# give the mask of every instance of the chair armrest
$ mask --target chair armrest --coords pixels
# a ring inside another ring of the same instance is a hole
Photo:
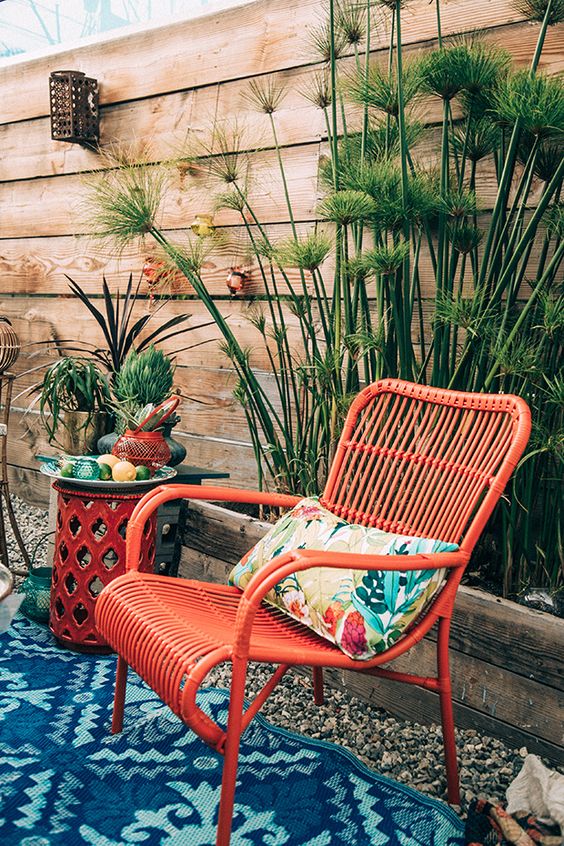
[[[470,557],[468,552],[459,550],[454,552],[422,553],[411,555],[388,555],[330,552],[319,550],[298,549],[274,558],[255,573],[245,588],[244,593],[247,599],[258,604],[274,585],[290,574],[316,567],[327,567],[339,569],[392,571],[450,569],[465,567]]]
[[[238,502],[252,504],[258,504],[289,508],[300,501],[300,497],[289,495],[233,488],[184,484],[170,484],[160,486],[147,493],[139,502],[135,508],[128,523],[126,538],[126,570],[137,570],[139,566],[143,529],[150,516],[164,503],[171,500],[180,499]]]
[[[236,630],[235,652],[239,655],[247,654],[254,617],[263,598],[280,581],[293,573],[321,566],[340,569],[392,571],[446,569],[464,569],[470,557],[468,552],[460,550],[454,552],[424,553],[412,555],[381,555],[350,553],[340,553],[301,549],[287,552],[271,560],[254,574],[242,593],[235,624]]]

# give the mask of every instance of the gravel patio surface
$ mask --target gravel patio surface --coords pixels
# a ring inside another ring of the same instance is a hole
[[[444,799],[446,795],[441,729],[435,725],[423,725],[393,717],[385,711],[348,694],[326,687],[326,704],[320,707],[314,705],[311,681],[304,675],[290,671],[262,709],[262,714],[274,724],[316,738],[337,743],[350,751],[371,768],[436,798]],[[469,729],[457,731],[457,746],[459,758],[463,807],[476,795],[495,801],[504,801],[506,788],[521,769],[527,748],[513,749],[498,740]],[[44,563],[46,540],[40,540],[47,529],[47,512],[29,505],[14,496],[13,501],[18,522],[28,550],[32,553],[39,541],[35,564]],[[266,681],[269,674],[267,668],[254,666],[247,693],[251,697]],[[228,687],[230,674],[226,665],[215,670],[208,676],[210,685]],[[9,536],[11,566],[21,566],[22,562],[14,540]],[[398,684],[398,696],[402,688]]]

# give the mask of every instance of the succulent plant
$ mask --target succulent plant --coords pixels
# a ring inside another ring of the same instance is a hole
[[[138,352],[134,349],[130,351],[122,367],[114,377],[113,392],[116,403],[116,410],[119,415],[129,420],[137,418],[139,411],[147,406],[155,406],[161,403],[171,395],[173,383],[174,367],[170,357],[152,345],[145,350]]]

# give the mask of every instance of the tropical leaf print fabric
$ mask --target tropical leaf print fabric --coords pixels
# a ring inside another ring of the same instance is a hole
[[[317,567],[288,576],[276,585],[267,595],[267,600],[338,646],[353,659],[367,659],[385,650],[400,638],[410,624],[418,617],[441,586],[445,576],[445,570],[363,571]],[[458,545],[435,540],[395,534],[346,522],[321,506],[315,497],[303,500],[277,522],[259,543],[236,565],[229,577],[230,582],[243,590],[254,573],[276,556],[297,549],[313,549],[336,552],[390,555],[402,555],[457,551]]]

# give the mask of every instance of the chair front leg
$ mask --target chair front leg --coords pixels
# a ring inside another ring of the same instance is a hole
[[[123,657],[118,655],[114,696],[114,702],[112,720],[112,726],[111,730],[113,734],[122,732],[127,679],[128,665]]]
[[[221,794],[219,811],[216,846],[229,846],[230,841],[233,815],[241,733],[248,660],[234,658],[232,666],[232,676],[227,728],[224,750],[224,759]]]
[[[313,667],[312,669],[314,700],[315,705],[320,706],[324,704],[323,670],[321,667]]]
[[[437,661],[439,685],[439,693],[443,740],[447,779],[447,797],[450,804],[460,805],[460,794],[452,698],[452,689],[449,662],[449,645],[450,619],[441,618],[439,622],[437,646]]]

